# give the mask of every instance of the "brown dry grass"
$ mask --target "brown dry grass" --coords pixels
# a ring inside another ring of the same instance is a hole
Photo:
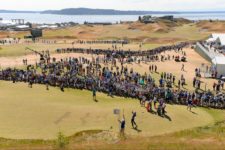
[[[117,24],[105,26],[101,25],[80,25],[72,27],[51,30],[47,29],[43,31],[43,38],[48,39],[84,39],[88,40],[105,39],[127,39],[133,41],[141,42],[145,41],[154,44],[158,43],[167,44],[171,43],[176,42],[191,40],[200,40],[205,38],[210,33],[199,31],[201,27],[191,23],[190,21],[183,19],[179,19],[173,22],[162,20],[158,20],[154,23],[150,24],[146,24],[138,22],[136,22],[129,24]],[[23,37],[29,34],[28,32],[0,32],[0,39],[8,36],[13,37]],[[209,26],[214,26],[213,24]],[[150,40],[145,40],[149,38]],[[152,41],[151,39],[156,39]]]
[[[197,26],[204,30],[207,30],[208,32],[212,32],[225,33],[225,21],[211,21],[213,22],[207,21],[199,21],[201,22],[197,23]]]

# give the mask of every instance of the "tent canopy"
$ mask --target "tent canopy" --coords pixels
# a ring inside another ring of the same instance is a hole
[[[215,57],[212,61],[213,64],[216,65],[225,65],[225,57],[223,56],[219,57]]]
[[[206,41],[208,42],[212,42],[219,41],[222,46],[224,46],[225,42],[225,34],[223,33],[215,33],[211,35]]]
[[[225,35],[218,37],[216,41],[218,41],[221,46],[225,46]]]
[[[220,56],[222,57],[215,57],[212,61],[213,65],[216,67],[217,74],[218,72],[217,77],[225,76],[225,56]]]

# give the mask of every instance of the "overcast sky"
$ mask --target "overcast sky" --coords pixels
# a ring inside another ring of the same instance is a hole
[[[2,0],[0,4],[0,9],[13,10],[55,10],[66,8],[75,8],[79,7],[94,8],[98,8],[124,10],[156,10],[163,11],[167,10],[172,11],[192,11],[211,10],[215,11],[220,10],[224,10],[225,12],[225,0]]]

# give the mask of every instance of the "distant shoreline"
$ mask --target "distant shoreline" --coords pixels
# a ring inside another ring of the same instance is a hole
[[[3,19],[3,21],[10,21],[13,19],[24,19],[26,23],[27,22],[38,24],[50,24],[61,23],[72,22],[82,24],[85,22],[101,22],[114,23],[112,24],[118,23],[122,21],[123,22],[137,21],[139,16],[145,16],[143,15],[116,15],[100,14],[96,15],[92,14],[84,15],[86,14],[78,15],[57,14],[45,14],[37,12],[32,12],[27,13],[23,12],[19,13],[15,13],[11,12],[11,13],[4,12],[4,13],[0,11],[0,20]],[[225,11],[223,14],[222,12],[218,13],[199,13],[195,13],[191,12],[193,13],[189,13],[165,14],[148,14],[154,17],[158,17],[163,16],[172,15],[176,18],[183,18],[194,21],[208,20],[223,21],[225,20]]]

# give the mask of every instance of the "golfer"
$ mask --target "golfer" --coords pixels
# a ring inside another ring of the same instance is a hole
[[[137,115],[135,111],[134,113],[132,110],[132,114],[131,123],[133,128],[136,129],[137,129],[137,125],[135,121],[136,115]]]
[[[125,126],[126,122],[125,121],[125,117],[123,113],[123,117],[122,120],[118,120],[120,124],[120,135],[121,137],[125,137]]]

